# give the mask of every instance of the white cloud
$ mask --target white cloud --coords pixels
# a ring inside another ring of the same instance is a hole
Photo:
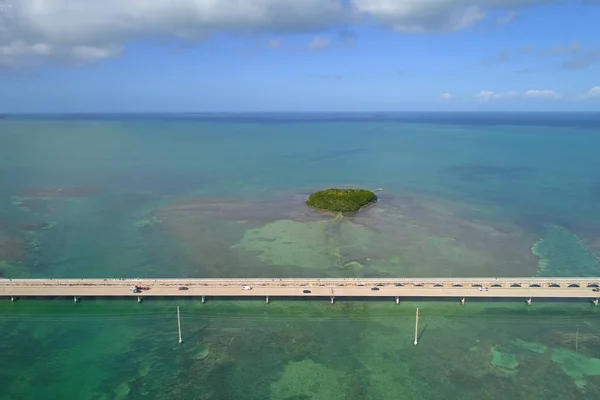
[[[381,23],[403,32],[436,32],[453,31],[469,27],[484,17],[488,11],[512,11],[524,7],[557,0],[0,0],[0,67],[32,65],[47,61],[83,64],[101,59],[119,56],[130,42],[138,40],[158,40],[180,39],[193,41],[206,39],[215,34],[237,34],[260,33],[275,34],[298,33],[317,35],[322,34],[333,28],[371,21]]]
[[[16,66],[33,64],[47,60],[55,60],[72,63],[84,63],[119,55],[127,43],[134,40],[175,38],[193,40],[205,39],[212,34],[225,33],[286,32],[321,32],[337,23],[348,21],[351,16],[347,7],[343,6],[340,0],[133,0],[11,0],[12,7],[0,13],[0,66]],[[7,0],[0,0],[2,5]]]
[[[569,99],[569,100],[578,101],[599,100],[600,100],[600,86],[595,86],[591,88],[587,91],[587,92],[576,95]]]
[[[475,95],[475,97],[485,101],[507,99],[519,97],[519,92],[515,91],[497,92],[490,91],[486,90],[482,90],[481,92]],[[562,98],[560,94],[552,90],[545,89],[543,90],[529,90],[523,93],[523,97],[527,98],[536,99],[549,99],[554,100]]]
[[[516,97],[519,93],[515,91],[500,92],[498,93],[491,91],[482,90],[481,92],[475,95],[475,97],[481,99],[485,101],[512,98]]]
[[[488,11],[506,10],[516,12],[515,9],[530,6],[537,4],[554,2],[560,0],[350,0],[357,10],[375,18],[399,31],[416,33],[431,32],[443,32],[460,30],[473,25],[483,19]]]
[[[552,90],[547,89],[543,90],[528,90],[525,94],[526,97],[541,99],[552,99],[554,100],[559,99],[563,96]]]
[[[444,93],[440,95],[440,98],[443,100],[450,100],[455,98],[458,96],[448,93]]]
[[[587,92],[586,97],[591,98],[600,98],[600,86],[594,86]]]
[[[315,50],[322,49],[326,48],[330,46],[330,40],[319,36],[315,36],[312,40],[309,45],[309,48]]]
[[[432,31],[439,32],[460,30],[472,25],[482,19],[485,14],[482,8],[477,5],[477,1],[447,0],[369,0],[351,0],[358,11],[373,16],[385,24],[392,26],[396,30],[401,32],[420,33]]]

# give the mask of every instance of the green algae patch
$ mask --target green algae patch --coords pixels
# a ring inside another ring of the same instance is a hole
[[[509,346],[513,347],[519,350],[529,351],[535,353],[542,354],[547,351],[547,346],[543,345],[539,343],[529,342],[524,341],[520,339],[517,339],[509,342]]]
[[[552,361],[559,364],[564,373],[573,378],[581,380],[584,376],[595,376],[600,375],[600,359],[587,357],[566,349],[553,349],[551,357]]]
[[[491,364],[496,367],[502,368],[507,372],[515,372],[522,361],[528,359],[527,353],[531,353],[544,354],[547,350],[547,346],[538,343],[528,342],[518,339],[512,340],[501,346],[492,348],[492,359]]]
[[[373,191],[361,189],[338,189],[332,188],[311,194],[306,202],[307,205],[315,209],[336,212],[356,212],[369,205],[377,202],[377,197]]]
[[[600,260],[580,238],[565,228],[557,225],[550,225],[545,231],[541,240],[534,244],[531,249],[532,253],[539,258],[537,276],[569,276],[573,277],[592,276],[597,276],[600,271]]]
[[[491,365],[502,368],[511,371],[516,370],[520,363],[517,358],[516,355],[500,351],[495,348],[492,348],[492,358]]]

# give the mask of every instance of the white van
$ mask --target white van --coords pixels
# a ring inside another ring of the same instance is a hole
[[[480,287],[479,290],[482,291],[487,291],[490,290],[486,287]]]
[[[241,288],[244,290],[251,290],[252,288],[252,287],[248,285],[245,285]]]

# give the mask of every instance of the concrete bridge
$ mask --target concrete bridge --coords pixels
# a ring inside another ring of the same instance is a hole
[[[82,297],[137,297],[138,302],[147,297],[199,297],[203,301],[208,297],[264,297],[268,303],[270,297],[327,297],[333,302],[335,297],[390,297],[399,302],[401,298],[418,297],[452,297],[460,299],[464,303],[465,299],[471,297],[500,298],[522,298],[531,304],[531,298],[575,298],[588,299],[597,305],[600,293],[593,290],[600,287],[600,277],[582,278],[561,278],[557,277],[537,278],[516,277],[512,278],[468,277],[470,278],[328,278],[316,279],[289,278],[175,279],[0,279],[0,295],[15,300],[20,297],[73,297],[76,302]],[[137,293],[130,290],[133,285],[150,288]]]

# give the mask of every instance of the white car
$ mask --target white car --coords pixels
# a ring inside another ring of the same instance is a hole
[[[250,286],[246,285],[241,288],[244,290],[250,290],[253,288]]]
[[[488,291],[490,290],[486,287],[480,287],[479,290],[482,291]]]

